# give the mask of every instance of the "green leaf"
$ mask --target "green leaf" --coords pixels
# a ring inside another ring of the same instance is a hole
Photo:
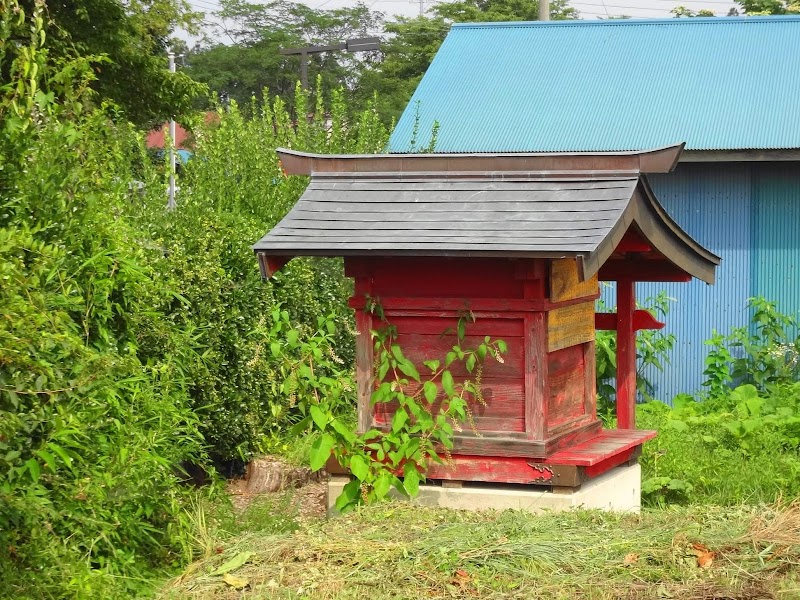
[[[356,479],[351,481],[345,485],[341,494],[337,498],[335,504],[336,510],[343,513],[357,503],[360,498],[360,481]]]
[[[288,332],[287,333],[287,340],[290,346],[294,346],[297,344],[299,336],[299,332],[297,330],[293,329]]]
[[[404,408],[399,408],[395,413],[392,419],[392,431],[395,433],[399,432],[408,420],[408,415]]]
[[[43,460],[45,464],[49,467],[51,471],[56,471],[56,457],[51,454],[45,450],[37,450],[36,455]]]
[[[312,446],[310,454],[310,464],[312,471],[317,471],[325,465],[331,454],[331,452],[335,445],[335,439],[329,434],[325,433],[316,440]]]
[[[496,343],[498,349],[500,353],[506,353],[507,351],[507,346],[506,342],[502,340],[498,340]]]
[[[449,406],[449,410],[456,413],[459,419],[463,421],[466,417],[466,402],[461,398],[456,397],[451,399]]]
[[[438,386],[434,382],[430,381],[426,381],[423,385],[423,390],[425,398],[429,403],[433,403],[438,395]]]
[[[272,354],[275,358],[279,357],[281,353],[281,347],[280,343],[276,342],[272,342],[270,345],[270,349]]]
[[[55,459],[54,455],[44,450],[38,450],[35,454],[42,458],[51,471],[56,471],[56,466]]]
[[[461,317],[458,321],[457,330],[458,339],[463,340],[465,336],[466,324],[466,319]]]
[[[452,375],[449,370],[445,370],[442,375],[442,386],[446,395],[449,397],[455,396],[455,386],[454,381]]]
[[[399,361],[405,360],[405,358],[399,345],[395,344],[391,344],[391,351],[395,358]]]
[[[470,354],[466,361],[466,365],[467,371],[471,373],[474,369],[476,362],[476,358],[475,354]]]
[[[432,373],[435,373],[438,369],[440,365],[440,361],[438,360],[426,360],[423,364],[430,369]]]
[[[311,417],[307,416],[297,423],[293,425],[290,429],[290,434],[293,436],[298,436],[307,429],[311,421]]]
[[[378,499],[383,499],[387,495],[391,488],[392,480],[392,475],[386,471],[382,471],[375,482],[373,487],[375,494]]]
[[[355,433],[347,426],[335,418],[331,421],[331,425],[336,432],[344,438],[346,442],[350,444],[354,444],[356,440]]]
[[[409,361],[404,359],[398,363],[398,368],[402,373],[418,382],[420,381],[420,376],[417,370],[414,365]]]
[[[390,366],[388,359],[384,356],[381,361],[379,366],[377,378],[379,382],[383,381],[387,374]]]
[[[402,453],[398,451],[389,451],[388,456],[391,461],[391,466],[396,467],[399,463],[404,457]]]
[[[319,429],[324,431],[328,422],[328,415],[324,412],[316,405],[310,405],[309,412],[311,417]]]
[[[349,464],[349,468],[352,474],[358,479],[362,481],[366,480],[369,474],[369,468],[364,458],[359,455],[353,455]]]
[[[414,463],[409,462],[405,464],[403,472],[404,474],[403,486],[406,491],[411,497],[415,497],[419,491],[420,476]]]
[[[30,459],[25,462],[25,466],[29,472],[34,483],[38,481],[40,476],[40,471],[41,471],[39,463],[35,459]]]
[[[679,420],[671,420],[667,422],[666,426],[670,429],[681,432],[687,430],[689,426],[686,422]]]
[[[245,552],[241,552],[237,554],[232,558],[210,573],[209,576],[219,576],[239,568],[248,562],[254,553],[249,551]]]

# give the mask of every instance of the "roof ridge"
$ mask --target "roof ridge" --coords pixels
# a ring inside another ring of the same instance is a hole
[[[659,19],[643,18],[617,19],[601,19],[591,20],[575,19],[552,21],[516,21],[494,22],[464,23],[454,23],[450,26],[454,29],[521,28],[552,27],[565,27],[635,26],[642,25],[685,25],[716,24],[739,25],[746,23],[800,22],[800,15],[770,15],[748,16],[744,15],[736,17],[705,17],[683,18],[663,18]]]

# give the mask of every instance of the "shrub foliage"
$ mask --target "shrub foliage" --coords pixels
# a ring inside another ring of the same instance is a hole
[[[29,15],[13,4],[4,9],[0,46],[10,51],[0,57],[15,82],[2,88],[2,149],[0,231],[0,479],[0,596],[108,597],[138,588],[142,574],[170,566],[187,556],[188,523],[181,506],[187,491],[177,486],[176,467],[185,461],[204,461],[198,419],[191,410],[185,371],[198,358],[189,332],[171,327],[165,314],[155,309],[149,299],[167,294],[146,259],[138,230],[120,216],[137,195],[132,176],[142,166],[137,137],[125,124],[116,124],[104,113],[81,114],[81,86],[70,88],[65,102],[55,102],[53,88],[92,78],[82,62],[65,64],[53,71],[41,46],[44,38],[42,6]]]
[[[336,263],[298,260],[271,284],[262,283],[250,245],[281,217],[298,196],[304,182],[283,177],[273,153],[278,144],[310,150],[380,150],[387,135],[371,111],[349,123],[336,93],[330,111],[333,128],[326,125],[322,106],[315,107],[315,119],[293,119],[283,104],[258,103],[258,118],[244,120],[235,106],[197,129],[197,156],[182,179],[178,210],[167,212],[163,170],[149,161],[139,134],[111,106],[89,111],[92,58],[52,64],[44,47],[46,29],[41,2],[27,13],[13,0],[2,0],[0,19],[0,68],[11,80],[0,87],[0,510],[0,597],[128,598],[145,591],[154,573],[177,566],[192,557],[194,524],[185,507],[195,493],[181,482],[185,464],[205,465],[209,454],[220,461],[245,458],[262,446],[270,427],[285,426],[293,417],[274,391],[274,366],[255,360],[261,344],[258,324],[280,300],[301,329],[323,314],[343,315],[347,289]],[[306,94],[298,92],[295,114],[307,115]]]
[[[645,446],[643,492],[647,500],[659,504],[670,502],[694,502],[732,504],[743,502],[771,502],[781,497],[796,498],[800,493],[800,372],[798,365],[800,338],[792,335],[797,326],[794,317],[780,313],[775,304],[759,297],[748,301],[752,319],[749,327],[736,328],[726,335],[715,333],[706,343],[711,348],[705,362],[704,392],[697,398],[684,394],[674,398],[672,408],[657,402],[639,405],[639,426],[659,430],[659,437]]]
[[[387,132],[371,109],[349,122],[340,92],[333,91],[330,109],[318,103],[311,117],[295,121],[281,100],[253,102],[250,119],[243,116],[234,102],[227,111],[220,111],[209,125],[196,129],[196,155],[185,168],[177,210],[165,216],[162,199],[142,217],[150,224],[151,241],[163,251],[153,266],[172,288],[181,290],[180,298],[164,296],[161,308],[178,329],[193,328],[204,356],[203,369],[193,377],[192,404],[200,418],[206,439],[218,462],[243,462],[255,452],[269,450],[270,431],[276,435],[294,418],[290,408],[277,392],[275,360],[261,361],[267,328],[262,327],[278,303],[289,313],[293,327],[310,335],[316,330],[318,318],[331,316],[339,325],[335,341],[346,367],[353,365],[352,316],[346,305],[351,283],[343,277],[341,261],[332,259],[294,259],[268,283],[262,282],[251,245],[284,216],[308,184],[306,178],[284,176],[274,149],[283,147],[322,152],[380,152],[386,144]],[[308,115],[307,93],[298,87],[293,114]]]

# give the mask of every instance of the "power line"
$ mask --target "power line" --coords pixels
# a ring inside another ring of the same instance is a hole
[[[192,5],[197,8],[212,10],[220,10],[223,8],[219,5],[215,5],[208,0],[192,0]]]
[[[315,7],[311,7],[315,10],[318,10],[330,3],[330,2],[334,0],[325,0],[323,3]]]
[[[579,5],[600,7],[634,11],[648,11],[662,13],[669,13],[671,9],[665,8],[638,7],[636,6],[625,6],[605,4],[601,4],[582,1],[572,3],[577,6]]]

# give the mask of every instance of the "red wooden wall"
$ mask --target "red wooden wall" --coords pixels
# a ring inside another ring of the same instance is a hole
[[[370,406],[372,346],[368,331],[380,327],[377,316],[363,312],[367,295],[381,304],[387,321],[397,329],[397,342],[424,377],[424,360],[442,359],[457,341],[454,331],[460,314],[470,309],[477,320],[467,325],[464,347],[475,347],[487,337],[504,340],[509,348],[502,364],[486,357],[481,388],[486,406],[471,401],[476,428],[482,435],[476,438],[465,424],[462,439],[456,440],[456,449],[475,454],[542,457],[569,444],[594,436],[600,429],[594,413],[594,341],[585,342],[548,352],[547,312],[571,302],[551,302],[548,259],[431,258],[346,259],[346,273],[356,279],[355,294],[350,304],[357,310],[357,365],[359,381],[359,429],[387,425],[396,407],[391,405]],[[470,376],[462,365],[454,365],[452,372],[457,381]],[[594,303],[594,295],[584,300]]]

